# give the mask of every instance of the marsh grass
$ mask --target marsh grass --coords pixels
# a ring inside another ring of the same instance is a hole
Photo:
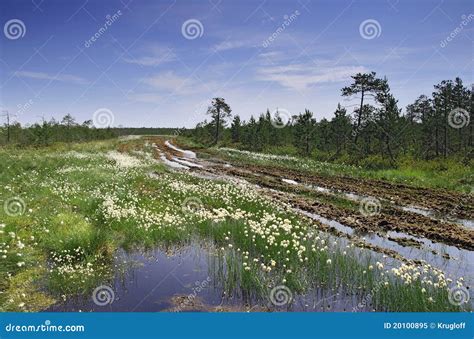
[[[238,295],[249,301],[266,302],[272,286],[284,284],[294,293],[303,295],[317,288],[336,290],[341,289],[363,298],[370,293],[373,309],[396,311],[450,311],[458,309],[448,303],[447,289],[422,285],[415,280],[410,284],[404,284],[385,270],[370,268],[375,264],[370,252],[360,250],[320,232],[285,206],[259,195],[253,187],[233,182],[203,180],[184,173],[170,172],[150,158],[151,149],[139,139],[125,142],[105,141],[71,145],[55,145],[50,148],[18,150],[0,149],[1,197],[20,197],[25,204],[22,214],[11,216],[1,209],[0,258],[0,311],[38,311],[55,302],[88,294],[97,286],[111,281],[116,271],[114,255],[118,249],[188,246],[196,237],[204,242],[210,241],[217,250],[212,274],[229,296]],[[194,211],[184,208],[188,197],[198,198],[199,205]],[[119,148],[123,153],[108,153]],[[385,281],[383,288],[374,288]]]
[[[325,176],[348,176],[356,178],[375,179],[427,188],[436,188],[453,190],[469,194],[474,184],[473,165],[472,161],[466,164],[460,159],[447,159],[428,161],[413,160],[409,156],[400,160],[397,168],[385,169],[369,169],[361,166],[349,165],[341,163],[319,161],[314,159],[295,156],[281,156],[277,154],[265,153],[255,153],[226,148],[210,148],[203,151],[235,163],[273,166],[283,169],[290,169]],[[188,139],[180,137],[179,142],[184,145],[189,144]]]

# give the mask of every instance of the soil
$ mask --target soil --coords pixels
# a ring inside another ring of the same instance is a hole
[[[383,237],[388,231],[395,231],[468,250],[474,250],[474,230],[462,226],[453,222],[439,220],[412,212],[403,210],[397,207],[414,205],[428,208],[442,215],[446,215],[469,219],[474,219],[474,204],[468,203],[473,199],[469,195],[451,191],[420,188],[402,184],[391,183],[383,181],[337,176],[330,177],[298,172],[280,167],[270,167],[232,163],[232,167],[224,167],[222,161],[213,161],[207,159],[205,168],[189,168],[194,171],[241,178],[265,188],[265,193],[276,199],[301,210],[317,214],[328,219],[335,220],[362,233],[375,233]],[[325,188],[334,191],[339,191],[356,194],[362,196],[371,196],[380,199],[382,206],[379,213],[369,216],[361,214],[353,205],[358,206],[358,202],[348,201],[346,206],[330,202],[334,196],[324,192],[318,192],[304,185],[311,185]],[[160,150],[170,159],[174,156],[182,156],[179,152],[169,149],[164,143],[167,139],[160,137],[150,137],[148,142],[154,142]],[[396,242],[404,246],[420,247],[420,243],[407,238],[402,240],[397,237]],[[303,185],[282,182],[282,178],[293,180]]]

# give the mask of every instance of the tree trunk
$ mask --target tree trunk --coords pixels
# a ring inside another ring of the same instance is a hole
[[[216,145],[218,142],[219,135],[220,119],[220,112],[219,108],[217,108],[216,125],[215,143]]]
[[[354,140],[354,144],[357,144],[359,133],[359,129],[361,124],[361,120],[363,111],[364,91],[363,89],[361,92],[360,110],[359,108],[358,119],[357,124],[355,137]]]

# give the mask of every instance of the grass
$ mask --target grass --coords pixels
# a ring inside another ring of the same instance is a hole
[[[329,176],[340,175],[358,178],[375,179],[427,188],[444,189],[467,193],[471,193],[474,186],[474,163],[464,164],[457,158],[426,161],[415,160],[409,157],[402,158],[396,168],[390,169],[368,169],[361,166],[356,166],[340,163],[319,161],[309,157],[304,158],[296,155],[287,156],[273,150],[269,153],[258,153],[235,150],[227,148],[213,148],[207,149],[202,145],[184,137],[178,137],[179,144],[185,147],[204,150],[212,154],[220,156],[230,161],[239,162],[243,164],[252,164],[268,166],[275,166],[321,175]]]
[[[60,144],[40,149],[0,149],[1,195],[6,205],[0,211],[0,292],[0,311],[39,311],[56,302],[89,294],[96,286],[112,281],[115,271],[114,254],[118,248],[185,246],[196,238],[213,244],[218,250],[216,278],[230,295],[243,294],[247,300],[264,302],[270,296],[272,287],[283,284],[296,294],[304,294],[313,289],[340,290],[357,294],[361,300],[369,294],[372,309],[396,311],[455,311],[461,309],[448,303],[447,281],[440,272],[428,266],[407,268],[405,275],[398,275],[388,265],[398,266],[371,252],[359,249],[341,240],[320,232],[286,207],[261,195],[251,186],[230,181],[224,182],[199,179],[183,173],[171,172],[151,158],[151,147],[142,140],[120,141],[115,140],[71,145]]]

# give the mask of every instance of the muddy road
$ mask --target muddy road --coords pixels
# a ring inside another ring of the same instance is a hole
[[[155,158],[165,162],[169,166],[177,170],[184,170],[197,177],[222,180],[239,179],[254,184],[266,195],[290,206],[304,217],[311,219],[319,228],[340,237],[348,238],[360,247],[365,247],[403,261],[426,261],[449,271],[474,275],[474,238],[472,197],[468,195],[449,191],[418,188],[406,185],[389,183],[378,180],[370,180],[336,176],[332,177],[303,173],[275,166],[259,166],[233,162],[207,154],[201,158],[194,152],[180,149],[173,140],[162,137],[147,137],[145,141],[153,146]],[[370,206],[368,211],[363,210],[367,199],[376,202],[375,206]]]

